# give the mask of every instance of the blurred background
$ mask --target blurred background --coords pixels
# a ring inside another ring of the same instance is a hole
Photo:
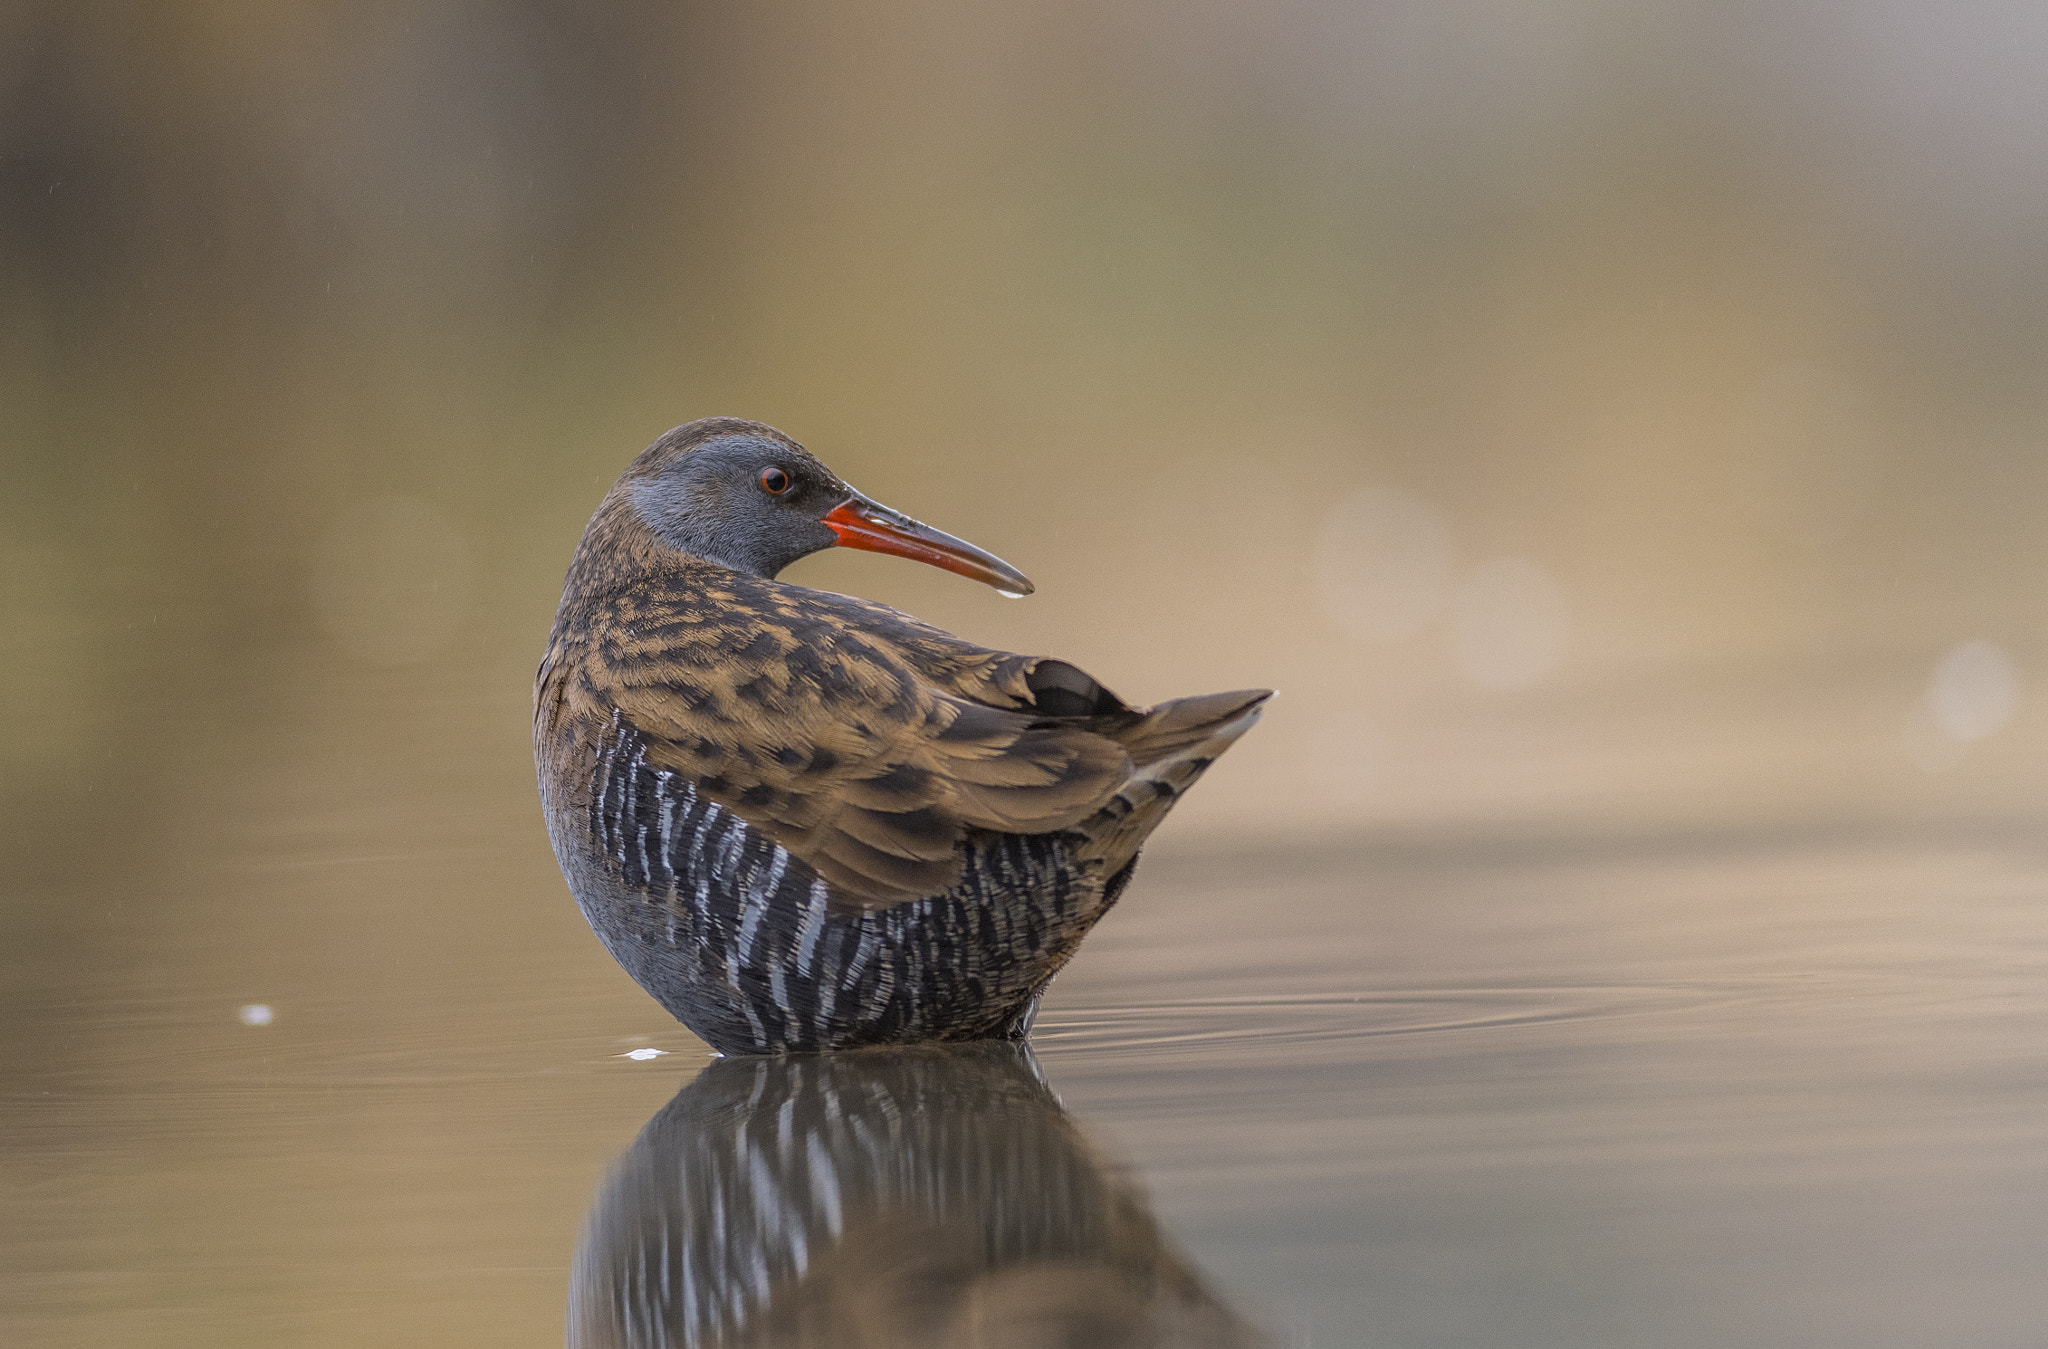
[[[1038,583],[1024,603],[897,559],[827,553],[786,578],[881,599],[985,644],[1070,658],[1134,701],[1263,684],[1284,696],[1161,834],[1157,851],[1188,856],[1439,841],[2030,827],[2048,784],[2040,678],[2048,548],[2048,11],[2003,0],[1733,0],[992,4],[284,4],[15,2],[0,12],[0,808],[0,1067],[147,1057],[151,1019],[80,1021],[78,1007],[183,968],[209,971],[225,1007],[332,988],[334,1016],[360,1034],[400,1034],[428,1006],[474,1001],[468,970],[623,983],[569,905],[541,830],[528,755],[530,682],[573,544],[610,480],[663,429],[708,413],[771,421],[873,496],[1004,555]],[[547,1016],[500,1001],[506,1034]]]

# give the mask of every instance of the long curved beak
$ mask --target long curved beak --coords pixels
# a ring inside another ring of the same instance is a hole
[[[837,535],[837,546],[890,554],[916,560],[992,586],[1006,596],[1019,597],[1033,593],[1033,584],[1023,573],[1001,559],[965,541],[928,526],[857,493],[819,519]]]

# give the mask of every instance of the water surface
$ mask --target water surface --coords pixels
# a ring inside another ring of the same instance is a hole
[[[901,1260],[945,1255],[972,1231],[992,1243],[976,1287],[1038,1296],[1017,1267],[1123,1269],[1088,1295],[1132,1285],[1131,1259],[1183,1281],[1214,1342],[1307,1345],[2014,1345],[2048,1322],[2039,1255],[2048,1239],[2048,927],[2037,843],[2026,833],[1841,829],[1521,843],[1399,841],[1267,855],[1165,849],[1055,987],[1034,1040],[1043,1096],[982,1112],[977,1144],[907,1153],[858,1182],[893,1203],[947,1166],[971,1204],[951,1238],[889,1209]],[[389,978],[342,952],[299,949],[290,976],[264,975],[205,925],[186,927],[114,983],[53,958],[11,970],[5,1209],[0,1226],[0,1319],[10,1344],[554,1344],[601,1213],[668,1202],[630,1180],[636,1153],[706,1076],[751,1066],[714,1062],[565,920],[545,941],[480,932],[470,960],[441,924],[428,951],[391,954]],[[1125,1256],[1072,1234],[1041,1187],[993,1181],[1026,1135],[1070,1158],[1098,1210],[1125,1213]],[[359,839],[321,864],[378,920],[398,922],[409,896],[376,893],[378,869],[468,865],[466,854],[379,853]],[[778,1298],[800,1284],[788,1237],[756,1219],[749,1228]],[[276,884],[286,859],[252,848],[234,863]],[[775,1131],[728,1092],[721,1127]],[[760,1270],[741,1261],[727,1292],[755,1306]],[[1099,1343],[1149,1343],[1112,1316]],[[274,1012],[266,1026],[239,1017],[259,993]]]
[[[1095,1317],[1089,1334],[1334,1346],[1973,1349],[2048,1342],[2047,795],[2048,385],[2047,27],[2027,4],[1656,5],[1653,16],[1505,0],[1432,5],[1092,6],[250,5],[0,6],[0,1114],[0,1346],[551,1346],[610,1287],[654,1325],[905,1338]],[[529,759],[530,683],[575,538],[608,484],[664,428],[712,412],[768,419],[877,497],[1015,561],[1038,583],[1028,604],[902,560],[831,550],[787,578],[891,603],[977,643],[1071,659],[1135,702],[1248,686],[1285,692],[1161,830],[1132,889],[1052,990],[1030,1064],[808,1078],[784,1069],[745,1090],[618,971],[574,912],[541,832]],[[751,1205],[753,1230],[678,1254],[714,1194]],[[838,1131],[907,1099],[917,1128]]]

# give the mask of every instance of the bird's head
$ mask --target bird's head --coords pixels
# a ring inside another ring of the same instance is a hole
[[[992,554],[865,497],[794,440],[766,424],[734,418],[706,418],[672,430],[650,446],[630,466],[620,483],[633,509],[663,544],[743,572],[770,579],[799,558],[829,547],[842,546],[908,557],[988,584],[1008,595],[1030,594],[1034,587],[1024,574]]]

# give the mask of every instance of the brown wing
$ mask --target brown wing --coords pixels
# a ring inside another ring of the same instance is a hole
[[[969,829],[1035,834],[1070,827],[1101,808],[1134,771],[1126,748],[1100,731],[1136,715],[1070,664],[977,648],[880,605],[723,572],[702,586],[634,589],[596,601],[613,609],[585,629],[616,635],[561,652],[582,668],[562,672],[561,687],[580,715],[608,722],[612,706],[650,740],[649,761],[677,772],[819,871],[842,906],[883,906],[942,892],[959,879],[961,841]]]

